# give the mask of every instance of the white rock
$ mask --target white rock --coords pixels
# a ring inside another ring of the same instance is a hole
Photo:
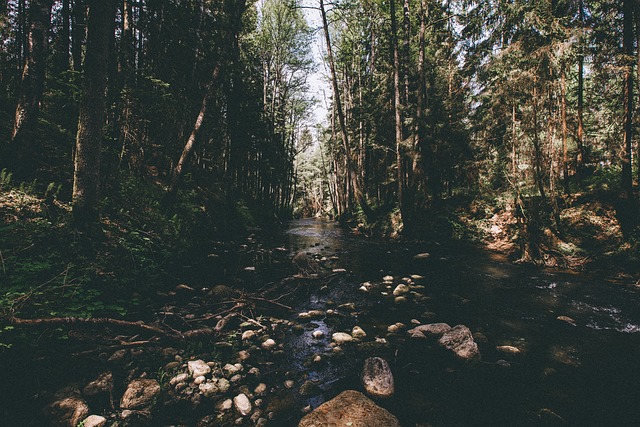
[[[103,427],[107,424],[107,419],[104,417],[97,415],[91,415],[85,419],[82,423],[82,427]]]
[[[290,389],[294,387],[295,383],[293,380],[286,380],[284,383],[285,388]]]
[[[388,276],[384,276],[383,279],[384,282],[392,282],[394,280],[393,276],[387,275]]]
[[[226,399],[218,404],[217,409],[220,411],[226,411],[230,410],[233,406],[233,402],[232,399]]]
[[[324,332],[320,330],[316,330],[312,332],[312,334],[313,338],[318,339],[324,337]]]
[[[220,392],[221,393],[225,393],[229,390],[230,386],[230,381],[225,378],[221,378],[217,380],[216,384]]]
[[[268,338],[270,339],[268,339],[262,343],[261,347],[266,350],[269,350],[275,347],[276,346],[276,342],[272,339]]]
[[[182,373],[177,375],[170,380],[170,385],[175,385],[179,383],[185,382],[189,379],[189,375],[186,373]]]
[[[247,330],[243,332],[241,338],[243,341],[247,341],[252,339],[252,338],[256,336],[256,331],[252,330]]]
[[[241,368],[240,370],[237,366],[230,364],[225,364],[223,367],[223,371],[229,376],[235,375],[236,373],[240,372]]]
[[[132,381],[131,381],[121,399],[120,404],[121,409],[137,410],[146,409],[152,406],[155,402],[161,391],[160,385],[156,380],[148,379],[137,379]]]
[[[430,254],[428,253],[418,253],[420,254],[416,254],[413,258],[416,260],[424,260],[430,258]]]
[[[353,341],[353,338],[350,334],[341,332],[337,332],[332,335],[332,340],[339,345],[345,343]]]
[[[266,393],[267,389],[267,385],[264,383],[259,383],[254,390],[254,394],[258,395],[262,395]]]
[[[248,398],[244,393],[242,393],[233,398],[233,402],[236,409],[241,415],[246,416],[251,413],[252,407],[251,403]]]
[[[211,372],[211,367],[202,360],[197,360],[193,361],[188,361],[188,370],[194,379],[200,376],[205,376]]]
[[[360,340],[364,339],[367,335],[365,331],[360,327],[358,326],[354,326],[354,327],[351,334],[354,340]]]
[[[347,270],[343,268],[336,268],[331,271],[335,274],[342,274],[347,272]]]
[[[203,393],[205,397],[210,397],[216,394],[219,390],[217,386],[215,384],[211,383],[203,383],[199,385],[199,391]]]
[[[393,291],[393,295],[396,296],[400,296],[408,294],[410,291],[410,287],[405,284],[399,284]]]
[[[206,380],[205,376],[200,376],[194,379],[194,384],[199,385],[205,382]]]

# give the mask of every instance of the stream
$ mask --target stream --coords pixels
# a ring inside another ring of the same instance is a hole
[[[80,390],[103,372],[112,372],[115,384],[106,399],[89,401],[92,411],[106,416],[109,426],[296,426],[304,414],[346,390],[364,391],[360,377],[365,359],[378,355],[388,361],[395,379],[395,396],[375,402],[396,416],[404,427],[447,426],[529,426],[566,425],[579,426],[640,425],[640,288],[629,279],[611,279],[610,275],[549,269],[510,263],[505,257],[465,243],[428,241],[408,243],[373,239],[354,234],[332,222],[308,219],[291,221],[284,231],[263,230],[232,247],[217,243],[208,251],[177,275],[192,286],[173,292],[160,291],[130,314],[133,320],[155,315],[165,325],[183,329],[190,319],[201,319],[232,306],[215,290],[221,288],[246,296],[240,289],[263,292],[262,306],[248,309],[231,326],[223,336],[169,346],[163,343],[119,348],[102,347],[89,333],[70,333],[67,341],[55,340],[45,347],[36,343],[1,354],[0,426],[44,426],[52,422],[41,409],[54,399],[54,392],[70,384]],[[412,339],[406,331],[418,324],[466,325],[474,335],[482,359],[466,363],[438,345],[435,339]],[[154,417],[140,423],[124,421],[118,403],[130,381],[144,376],[159,381],[163,391],[155,402]],[[215,396],[203,396],[191,379],[174,387],[175,376],[187,376],[187,360],[207,360],[215,370],[227,363],[237,363],[243,371],[235,378],[227,374],[232,388]],[[248,394],[254,405],[252,417],[239,417],[234,409],[218,410],[218,405],[240,393]],[[356,325],[366,332],[366,338],[336,347],[331,334],[352,331]],[[401,282],[409,285],[411,291],[399,299],[392,292]],[[257,325],[262,327],[251,339],[241,339],[240,335]],[[274,339],[272,350],[263,346],[268,338]],[[504,352],[505,345],[520,352]]]
[[[326,332],[323,340],[314,340],[309,333],[287,337],[286,348],[290,365],[321,385],[322,393],[306,400],[313,408],[347,388],[362,390],[359,375],[364,357],[383,356],[391,364],[396,383],[396,395],[389,401],[379,403],[398,417],[403,425],[639,425],[640,416],[640,289],[633,284],[573,272],[512,264],[502,256],[460,244],[419,243],[410,245],[377,241],[352,235],[333,223],[307,219],[292,222],[284,235],[284,242],[292,255],[301,251],[317,259],[333,259],[329,267],[346,269],[348,273],[335,276],[330,285],[313,287],[294,309],[298,311],[334,309],[347,315],[314,320],[306,328]],[[469,365],[454,360],[436,348],[408,339],[405,334],[387,334],[387,326],[400,321],[411,329],[412,319],[421,323],[445,322],[452,325],[467,325],[476,335],[482,358],[481,362]],[[367,331],[367,339],[355,349],[316,367],[306,363],[312,355],[330,351],[329,340],[333,332],[349,332],[355,324]],[[383,296],[406,276],[421,276],[419,292],[405,304],[395,304],[392,295]],[[511,355],[498,352],[496,346],[516,346],[522,354]],[[379,285],[369,292],[358,291],[363,281]],[[381,286],[383,276],[394,276],[393,285]],[[575,325],[559,320],[559,315],[575,319]],[[414,259],[414,254],[430,253],[429,259]],[[353,312],[338,307],[349,303],[356,305]],[[377,345],[374,338],[387,344]]]

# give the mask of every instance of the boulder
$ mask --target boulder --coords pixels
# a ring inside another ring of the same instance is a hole
[[[188,361],[188,370],[194,379],[200,376],[205,376],[211,372],[211,367],[202,360],[197,360],[193,361]]]
[[[478,347],[473,338],[471,331],[465,325],[458,325],[443,334],[438,343],[442,346],[453,352],[460,360],[469,361],[479,359],[480,355]]]
[[[378,357],[373,357],[365,360],[362,375],[362,379],[366,393],[370,396],[376,398],[388,398],[392,396],[395,390],[394,383],[394,378],[389,365],[386,360]]]
[[[440,337],[451,329],[451,328],[448,324],[444,323],[434,323],[430,324],[420,325],[408,331],[409,335],[413,338]]]
[[[114,386],[113,375],[111,372],[105,372],[96,379],[92,381],[85,386],[83,390],[83,395],[87,397],[110,393],[113,389]]]
[[[160,385],[156,380],[150,379],[136,379],[130,383],[121,399],[120,404],[121,409],[130,410],[141,410],[150,408],[155,402],[161,391]]]
[[[352,390],[348,390],[343,392],[333,399],[321,405],[312,412],[306,415],[300,422],[298,427],[344,426],[359,427],[400,427],[398,419],[386,410],[378,406],[363,394]]]
[[[51,422],[51,426],[62,427],[75,427],[89,415],[89,409],[85,401],[77,397],[67,397],[52,403],[45,408],[45,412]]]

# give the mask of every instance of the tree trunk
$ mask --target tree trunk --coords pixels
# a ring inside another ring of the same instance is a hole
[[[76,224],[80,226],[85,226],[98,220],[98,210],[102,132],[104,120],[110,37],[115,17],[115,0],[90,0],[89,5],[87,43],[84,67],[83,93],[80,108],[74,167],[73,202],[73,213]]]
[[[351,179],[354,173],[353,168],[353,161],[344,112],[341,101],[336,72],[329,31],[328,22],[324,5],[324,0],[320,0],[320,8],[327,51],[327,57],[331,74],[332,85],[334,98],[334,102],[338,116],[342,139],[346,160],[346,181],[353,183],[353,192],[366,217],[371,217],[371,211],[365,199],[357,178]],[[349,194],[346,198],[349,199]]]
[[[584,7],[583,0],[579,1],[580,35],[578,61],[578,71],[577,116],[577,148],[576,167],[579,177],[584,176],[584,164],[586,161],[586,156],[584,144],[584,126],[583,122],[584,108],[584,33]]]
[[[26,59],[22,73],[21,88],[21,94],[16,108],[14,122],[11,137],[12,142],[26,143],[26,139],[19,140],[24,132],[34,130],[45,81],[48,46],[48,32],[50,27],[52,0],[32,0],[29,9],[29,15],[30,25],[28,37],[28,49],[26,53]],[[23,155],[28,151],[22,151]]]
[[[567,136],[567,129],[566,106],[566,79],[564,67],[561,73],[561,110],[562,132],[562,139],[563,161],[563,183],[565,194],[569,195],[569,182],[568,159]]]
[[[62,0],[62,8],[60,13],[62,18],[62,23],[59,31],[56,67],[56,71],[60,73],[68,70],[70,63],[70,25],[71,21],[70,0]]]
[[[633,0],[624,0],[623,5],[623,46],[625,58],[624,83],[624,137],[622,157],[622,190],[626,197],[632,197],[633,188],[632,179],[632,145],[633,123],[633,66],[634,44],[633,21]]]
[[[72,20],[72,54],[73,70],[79,73],[82,69],[83,47],[86,34],[86,7],[85,0],[73,0]]]
[[[390,0],[391,29],[391,38],[393,58],[393,77],[394,99],[393,103],[395,122],[395,140],[396,156],[397,178],[397,195],[398,205],[405,230],[410,228],[411,224],[406,211],[404,189],[405,191],[404,176],[403,153],[402,147],[403,135],[401,111],[402,106],[401,102],[400,83],[400,65],[397,35],[397,24],[395,6],[395,0]]]

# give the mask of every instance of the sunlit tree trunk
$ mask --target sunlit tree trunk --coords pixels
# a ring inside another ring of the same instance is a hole
[[[624,0],[623,5],[623,46],[625,58],[624,81],[624,135],[622,157],[622,189],[627,197],[631,197],[633,189],[632,178],[632,146],[633,124],[633,65],[634,45],[633,22],[633,0]]]
[[[48,32],[50,27],[52,0],[32,0],[29,7],[29,17],[30,25],[28,37],[28,48],[26,54],[26,59],[22,73],[20,96],[15,112],[11,140],[16,143],[24,132],[34,129],[43,92],[46,72],[46,66],[48,47]],[[26,141],[18,141],[23,144]]]
[[[89,3],[87,42],[84,69],[83,92],[79,115],[74,166],[73,205],[73,215],[77,225],[83,226],[98,220],[98,210],[102,132],[104,117],[108,67],[110,34],[115,16],[115,0],[93,0]]]
[[[584,144],[584,51],[585,47],[584,34],[584,7],[583,0],[579,0],[580,35],[578,58],[578,68],[577,109],[577,147],[576,168],[579,176],[583,176],[584,164],[586,161],[586,156]]]

